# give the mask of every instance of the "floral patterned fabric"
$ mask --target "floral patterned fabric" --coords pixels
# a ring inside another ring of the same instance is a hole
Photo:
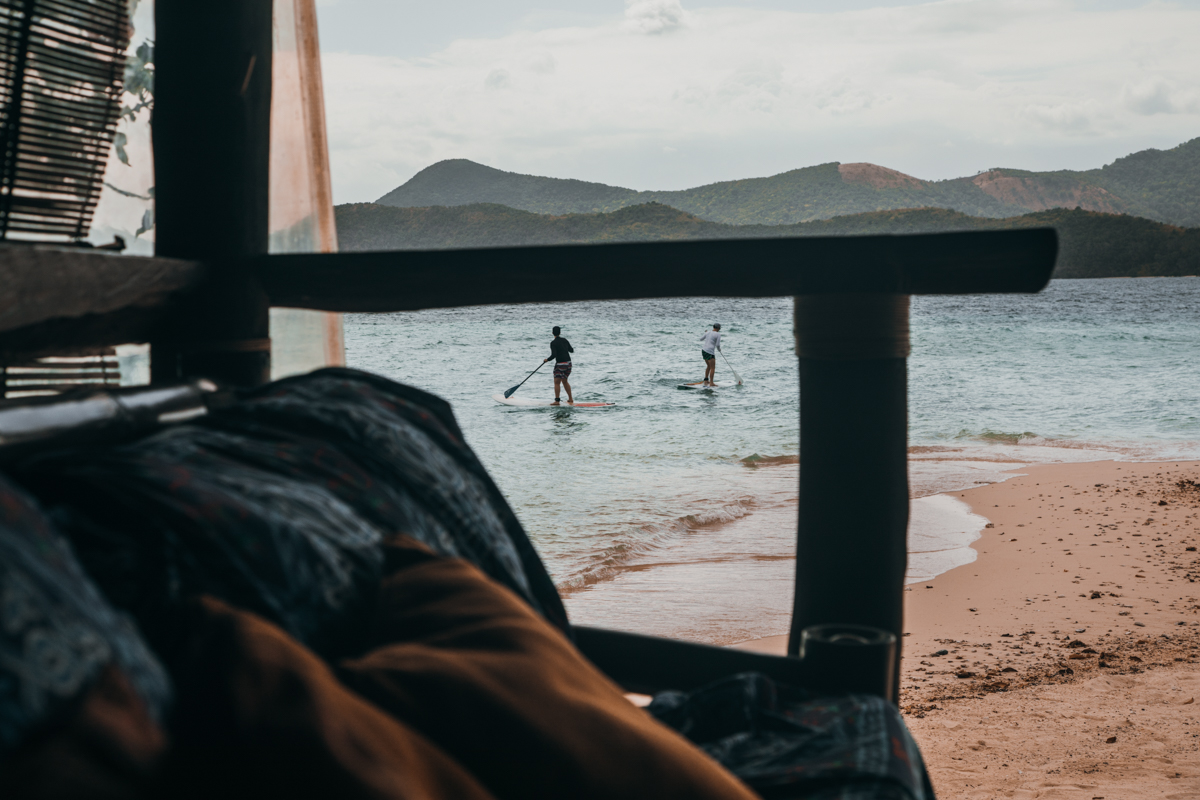
[[[0,477],[0,757],[20,744],[28,735],[69,708],[109,663],[120,668],[156,718],[161,718],[170,697],[170,686],[165,672],[128,619],[113,610],[82,571],[71,550],[28,496]]]

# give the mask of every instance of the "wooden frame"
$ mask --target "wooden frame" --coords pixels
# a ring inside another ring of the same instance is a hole
[[[392,311],[498,303],[549,302],[695,295],[701,285],[706,295],[823,297],[816,310],[828,324],[799,326],[797,343],[801,384],[801,434],[797,588],[789,653],[796,655],[801,629],[818,623],[860,623],[891,631],[901,641],[908,502],[906,436],[907,295],[1039,291],[1049,281],[1058,248],[1053,230],[872,237],[771,239],[315,255],[266,255],[267,176],[271,69],[271,0],[214,0],[201,4],[160,1],[156,7],[158,68],[154,118],[159,258],[144,259],[15,247],[0,248],[0,273],[12,282],[0,304],[0,353],[29,355],[69,346],[151,340],[155,383],[202,376],[233,384],[261,383],[268,375],[267,309],[273,305],[336,311]],[[579,646],[618,681],[637,689],[690,688],[719,675],[750,669],[819,686],[832,682],[798,661],[608,631],[580,629]]]

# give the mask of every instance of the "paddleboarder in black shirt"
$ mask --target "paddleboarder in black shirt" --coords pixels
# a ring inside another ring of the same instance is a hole
[[[560,336],[560,326],[553,326],[552,331],[554,338],[550,344],[551,356],[544,360],[543,364],[553,358],[556,362],[553,372],[555,397],[553,405],[559,405],[561,401],[560,394],[560,386],[565,387],[568,397],[568,404],[573,406],[573,398],[571,386],[567,380],[572,370],[572,366],[570,353],[573,353],[573,348],[567,339]]]

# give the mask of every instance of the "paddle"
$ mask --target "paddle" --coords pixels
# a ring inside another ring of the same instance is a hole
[[[523,380],[518,384],[505,391],[503,395],[507,400],[514,393],[534,374],[547,362],[545,360]]]
[[[721,353],[722,357],[725,362],[733,374],[738,385],[742,385],[743,381],[741,377],[732,366],[722,352]]]

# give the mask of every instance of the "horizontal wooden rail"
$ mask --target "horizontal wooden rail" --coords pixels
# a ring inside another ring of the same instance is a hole
[[[952,294],[1037,292],[1049,281],[1057,251],[1057,236],[1051,228],[1033,230],[890,236],[720,240],[421,251],[259,256],[248,262],[274,306],[337,311],[400,311],[475,305],[693,296],[749,297],[841,293]],[[196,261],[101,254],[84,249],[0,245],[0,362],[83,347],[150,340],[168,314],[169,301],[225,273],[230,264],[203,264]]]
[[[752,652],[593,627],[572,626],[576,645],[599,669],[628,691],[652,694],[665,690],[691,691],[710,683],[742,672],[759,672],[783,684],[813,688],[811,671],[803,661],[790,657],[767,655]]]
[[[475,305],[695,296],[753,297],[840,293],[954,294],[1037,292],[1049,282],[1057,252],[1057,236],[1051,228],[1014,231],[858,237],[818,237],[523,247],[456,250],[266,256],[252,263],[273,305],[344,312],[372,312]]]
[[[106,382],[97,381],[84,383],[79,382],[55,383],[6,384],[2,390],[7,394],[26,392],[52,392],[59,393],[79,388],[105,388],[111,386],[120,386],[118,381]]]
[[[0,332],[16,329],[54,318],[69,318],[108,313],[132,307],[153,307],[161,304],[167,296],[196,283],[203,272],[201,265],[195,262],[167,259],[103,254],[80,248],[56,248],[0,244]]]
[[[95,381],[113,379],[118,379],[120,371],[116,364],[106,371],[99,370],[74,372],[60,371],[16,371],[10,368],[4,374],[8,381],[54,380],[61,381],[77,381],[90,380]]]
[[[26,360],[42,354],[63,355],[75,349],[147,340],[166,312],[169,299],[202,282],[206,270],[202,264],[193,261],[104,254],[81,248],[61,248],[25,245],[0,245],[0,364]]]

